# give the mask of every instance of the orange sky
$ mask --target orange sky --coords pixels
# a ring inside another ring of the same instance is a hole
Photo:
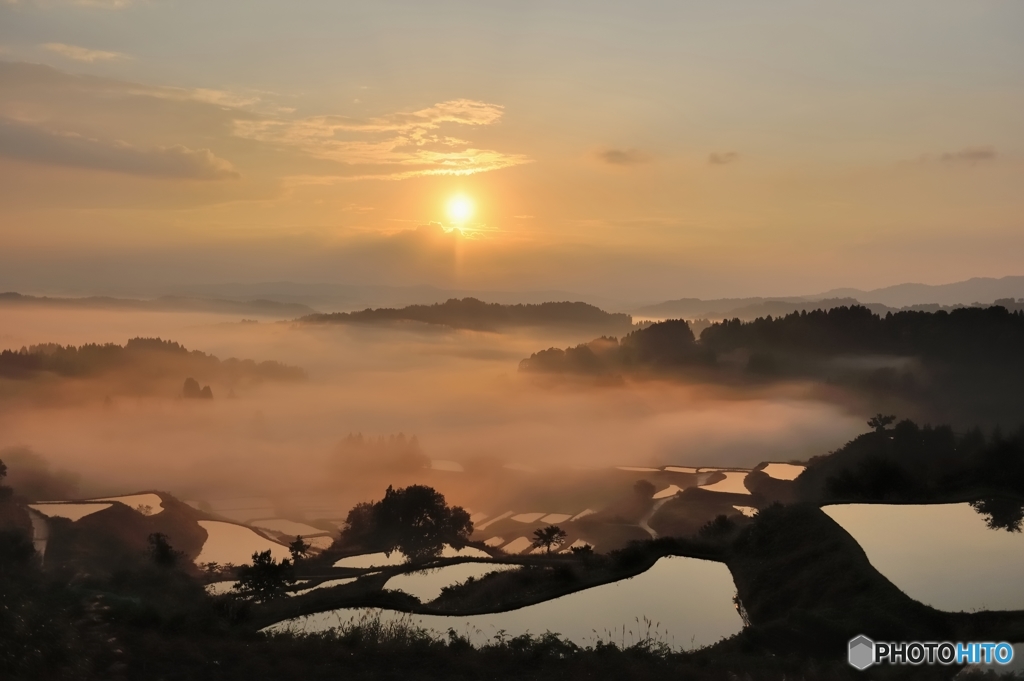
[[[218,2],[7,0],[0,11],[0,289],[30,292],[154,292],[177,283],[280,280],[437,286],[488,290],[559,290],[639,302],[678,297],[812,293],[839,286],[870,288],[908,281],[940,283],[971,277],[1019,274],[1024,244],[1024,42],[1024,6],[1014,2],[780,3],[440,2]],[[476,211],[461,233],[453,231],[444,207],[456,193],[472,198]]]

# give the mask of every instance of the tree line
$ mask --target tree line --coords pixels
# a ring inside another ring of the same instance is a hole
[[[698,374],[705,379],[742,377],[754,381],[809,379],[845,386],[872,396],[895,397],[920,406],[920,413],[936,421],[959,423],[1020,423],[1024,417],[1018,405],[1024,404],[1024,311],[1009,311],[1003,306],[961,308],[950,311],[900,311],[879,315],[857,305],[826,310],[803,311],[775,318],[770,316],[746,322],[736,319],[712,323],[696,338],[685,320],[669,320],[636,330],[622,338],[604,337],[567,349],[552,348],[534,353],[519,364],[525,372],[598,376]]]
[[[298,320],[307,323],[379,323],[399,321],[413,321],[464,329],[496,331],[503,328],[526,327],[582,327],[604,332],[619,333],[633,329],[632,319],[628,314],[607,312],[595,306],[581,302],[549,302],[538,304],[519,304],[509,305],[484,302],[471,297],[460,299],[452,298],[443,303],[428,305],[412,305],[401,308],[370,308],[360,311],[308,315]]]
[[[819,503],[863,502],[918,503],[940,503],[952,501],[970,501],[976,510],[986,515],[989,526],[1020,532],[1024,523],[1024,427],[1007,435],[998,429],[987,435],[977,427],[958,433],[948,426],[922,426],[909,419],[901,420],[892,427],[896,417],[880,414],[869,421],[872,431],[861,435],[834,452],[813,458],[796,482],[802,498]]]
[[[132,338],[123,346],[113,343],[80,345],[41,344],[0,352],[0,378],[29,379],[42,373],[50,373],[66,377],[86,377],[127,370],[142,370],[159,375],[182,372],[208,377],[219,376],[229,381],[240,378],[285,381],[302,380],[306,376],[303,369],[273,361],[258,362],[233,358],[221,360],[215,356],[196,350],[188,350],[177,342],[155,338]]]

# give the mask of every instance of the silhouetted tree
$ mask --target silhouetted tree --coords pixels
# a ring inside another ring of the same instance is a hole
[[[157,532],[149,535],[148,539],[150,555],[156,564],[166,567],[173,567],[182,555],[182,552],[174,549],[169,542],[165,534]]]
[[[874,429],[875,432],[884,432],[888,426],[895,422],[897,416],[893,415],[883,415],[882,413],[878,413],[867,422],[868,426]]]
[[[200,388],[199,383],[193,378],[187,377],[184,382],[182,396],[189,399],[213,399],[212,391],[209,386]]]
[[[348,546],[381,550],[389,553],[395,550],[401,550],[411,562],[437,557],[446,543],[459,548],[466,544],[474,528],[468,513],[460,507],[449,507],[442,495],[429,486],[413,485],[397,490],[389,486],[383,499],[374,503],[360,503],[351,509],[347,518],[347,526],[342,534],[341,543]]]
[[[723,537],[728,535],[736,528],[736,523],[725,515],[719,515],[701,527],[698,533],[702,538],[710,539]]]
[[[30,566],[36,556],[36,552],[31,538],[27,532],[19,529],[5,529],[0,531],[0,579],[6,578],[8,572],[22,569]]]
[[[293,563],[297,564],[299,559],[307,556],[311,545],[303,540],[302,536],[296,536],[295,540],[288,545],[289,550],[291,554]]]
[[[468,513],[462,507],[448,507],[443,495],[430,487],[421,485],[412,485],[396,490],[389,486],[382,500],[373,505],[373,521],[376,531],[385,551],[400,550],[412,561],[425,560],[439,555],[445,543],[460,548],[466,544],[474,528]]]
[[[1024,505],[1018,501],[1005,497],[990,497],[971,502],[971,506],[979,513],[987,516],[986,523],[990,529],[1004,529],[1009,532],[1021,532],[1024,521]]]
[[[348,513],[346,519],[346,526],[341,534],[339,544],[354,548],[378,548],[379,538],[376,534],[375,504],[370,502],[362,502],[355,505]]]
[[[426,560],[437,556],[446,543],[458,548],[465,546],[473,532],[473,524],[466,510],[458,506],[448,507],[442,495],[432,488],[419,483],[396,490],[389,485],[380,502],[356,504],[348,513],[347,525],[342,532],[340,543],[347,547],[378,550],[388,552],[399,550],[412,561]]]
[[[567,532],[556,526],[552,525],[535,531],[533,545],[537,547],[542,546],[546,548],[546,552],[550,553],[553,546],[561,545],[567,536]]]
[[[223,566],[213,560],[208,562],[204,562],[198,566],[206,573],[207,577],[212,578],[220,574],[223,570]]]
[[[252,564],[238,567],[238,579],[233,588],[243,594],[260,601],[272,600],[284,596],[287,588],[295,582],[292,562],[287,559],[282,559],[278,564],[273,557],[271,550],[262,551],[252,554]]]
[[[13,490],[9,487],[3,485],[2,482],[7,474],[7,467],[1,459],[0,461],[0,502],[13,495]]]
[[[640,497],[644,499],[650,499],[656,491],[656,488],[654,484],[646,480],[639,480],[633,485],[634,492]]]

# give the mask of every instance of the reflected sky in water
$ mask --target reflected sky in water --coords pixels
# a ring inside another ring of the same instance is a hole
[[[596,587],[509,612],[469,616],[410,616],[392,611],[368,609],[345,609],[326,612],[279,623],[267,629],[307,632],[323,631],[378,612],[385,622],[405,618],[442,636],[452,627],[478,645],[490,640],[501,630],[512,636],[528,633],[539,635],[548,631],[555,632],[580,645],[593,645],[598,639],[622,645],[634,643],[647,634],[646,618],[651,621],[651,634],[678,649],[711,644],[742,629],[742,622],[732,602],[735,590],[730,573],[724,564],[683,557],[664,557],[644,573],[633,578]]]
[[[956,611],[1024,609],[1024,590],[1021,586],[1021,567],[1024,563],[1024,534],[987,529],[984,517],[973,510],[968,503],[934,505],[916,505],[856,504],[830,506],[823,509],[860,543],[873,566],[912,598],[942,610]]]

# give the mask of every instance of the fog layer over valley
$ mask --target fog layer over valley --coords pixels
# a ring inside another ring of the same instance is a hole
[[[563,346],[589,340],[572,331],[480,332],[411,323],[396,327],[254,323],[209,314],[23,309],[3,309],[1,346],[9,350],[37,344],[125,343],[131,337],[161,337],[217,357],[279,362],[304,369],[306,381],[257,381],[233,389],[213,381],[213,400],[180,400],[183,376],[170,378],[162,391],[140,397],[107,384],[91,391],[88,377],[52,379],[51,395],[66,391],[85,396],[77,400],[7,400],[0,414],[0,448],[28,447],[57,469],[80,475],[80,497],[160,489],[186,499],[207,500],[253,497],[281,512],[299,501],[323,505],[321,517],[341,517],[353,503],[379,497],[386,485],[425,481],[469,508],[527,497],[542,507],[517,510],[576,513],[595,500],[589,495],[570,500],[559,496],[574,481],[586,488],[590,470],[614,466],[674,464],[750,466],[760,461],[802,459],[837,446],[861,430],[861,416],[807,398],[798,384],[747,392],[673,382],[649,381],[601,386],[550,381],[517,371],[518,361],[539,347]],[[627,477],[619,491],[612,482],[592,491],[600,499],[628,493],[635,478]],[[0,378],[4,396],[31,389],[31,381]]]

